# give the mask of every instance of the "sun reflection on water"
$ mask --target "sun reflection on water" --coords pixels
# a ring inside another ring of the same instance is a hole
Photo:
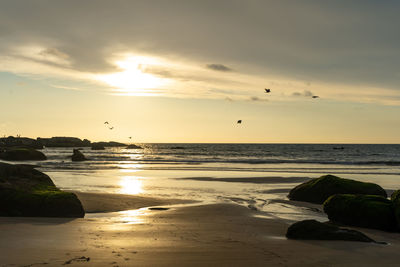
[[[143,192],[142,183],[141,177],[133,176],[123,176],[120,181],[119,184],[121,186],[120,193],[125,194],[129,194],[133,195],[142,193]]]

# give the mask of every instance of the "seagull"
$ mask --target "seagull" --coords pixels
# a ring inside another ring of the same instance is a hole
[[[105,122],[103,123],[105,124],[109,124],[109,122],[107,121]]]
[[[113,130],[115,128],[113,127],[109,127],[110,130]]]
[[[237,124],[241,124],[242,122],[242,120],[238,120],[237,123]]]
[[[271,89],[265,88],[265,93],[270,93],[271,91]]]
[[[319,98],[319,96],[315,95],[313,95],[312,98]]]

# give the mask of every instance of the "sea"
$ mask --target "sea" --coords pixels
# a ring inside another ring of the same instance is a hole
[[[49,160],[31,163],[40,165],[39,169],[49,175],[58,187],[62,189],[86,192],[110,193],[193,200],[206,204],[213,203],[235,203],[262,212],[266,215],[289,220],[296,220],[310,217],[322,220],[327,218],[320,209],[295,205],[286,198],[289,190],[302,182],[328,174],[361,181],[377,183],[389,192],[400,188],[400,145],[394,144],[189,144],[137,144],[142,149],[108,148],[101,150],[93,150],[81,147],[81,151],[89,160],[81,162],[71,162],[72,148],[46,148],[42,150]]]

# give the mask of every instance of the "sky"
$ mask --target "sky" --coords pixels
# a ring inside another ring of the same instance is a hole
[[[208,1],[172,0],[166,1],[78,0],[0,0],[0,136],[18,135],[30,137],[74,136],[94,141],[113,140],[124,142],[227,143],[400,143],[400,35],[398,30],[400,5],[398,1],[349,0],[325,1],[318,0]],[[264,88],[271,88],[271,93],[265,93]],[[114,127],[111,131],[105,121]]]

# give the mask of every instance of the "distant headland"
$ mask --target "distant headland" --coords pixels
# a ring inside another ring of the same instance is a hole
[[[110,147],[123,147],[128,145],[126,144],[112,141],[106,142],[92,142],[87,139],[82,139],[75,137],[61,137],[41,138],[39,137],[35,139],[31,138],[23,137],[18,137],[10,136],[8,137],[4,137],[0,138],[0,147],[16,147],[20,146],[33,148],[36,149],[41,149],[45,147],[91,147],[95,146]]]

